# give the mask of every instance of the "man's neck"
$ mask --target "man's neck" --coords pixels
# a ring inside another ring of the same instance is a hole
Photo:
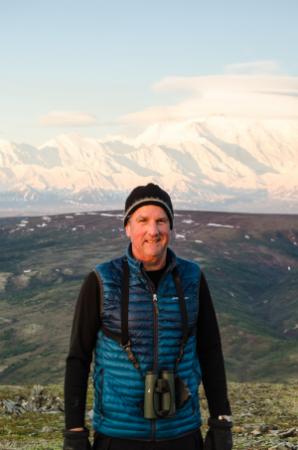
[[[163,275],[165,270],[166,270],[166,266],[163,267],[163,268],[155,270],[151,270],[147,271],[146,272],[151,281],[154,285],[155,286],[155,290],[157,290],[158,286],[159,283]]]
[[[143,264],[145,271],[153,271],[162,270],[166,265],[166,260],[163,261],[159,263],[149,263],[149,264],[144,262]]]

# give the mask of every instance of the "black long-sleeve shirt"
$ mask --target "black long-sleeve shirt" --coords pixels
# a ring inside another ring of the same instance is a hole
[[[70,348],[66,363],[64,394],[65,402],[65,424],[67,429],[83,427],[84,423],[88,378],[98,331],[100,327],[100,292],[97,277],[93,271],[86,278],[81,288],[76,305],[71,335]],[[219,330],[208,286],[203,272],[201,276],[199,295],[199,310],[197,328],[197,351],[202,373],[202,380],[208,403],[210,416],[227,415],[231,414],[227,393],[226,379]],[[147,272],[154,283],[158,284],[162,271]]]

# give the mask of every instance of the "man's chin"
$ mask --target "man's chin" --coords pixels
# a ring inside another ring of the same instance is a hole
[[[149,246],[151,245],[147,246],[146,246],[145,250],[144,248],[146,254],[149,255],[151,255],[153,257],[159,257],[164,253],[164,249],[159,245]]]
[[[153,262],[154,262],[160,259],[161,258],[161,254],[160,253],[150,252],[146,252],[146,253],[145,257],[148,262],[152,261]]]
[[[158,263],[163,259],[164,253],[159,251],[157,252],[146,252],[145,257],[146,258],[144,258],[147,263],[151,263],[154,264]]]

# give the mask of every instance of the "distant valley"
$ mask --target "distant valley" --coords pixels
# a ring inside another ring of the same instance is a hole
[[[188,211],[177,211],[171,247],[181,256],[198,261],[207,277],[220,324],[228,374],[230,381],[282,381],[297,378],[298,368],[298,215],[273,215]],[[5,384],[19,384],[35,382],[46,383],[61,382],[68,348],[72,317],[77,296],[83,279],[96,263],[112,258],[123,253],[128,245],[123,231],[121,211],[99,212],[89,212],[47,216],[4,218],[0,219],[0,383]]]

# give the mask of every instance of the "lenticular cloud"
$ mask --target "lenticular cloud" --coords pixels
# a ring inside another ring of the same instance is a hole
[[[170,105],[161,105],[128,114],[122,117],[122,122],[129,124],[149,125],[153,122],[160,121],[176,121],[203,118],[221,115],[236,118],[275,119],[298,119],[298,77],[293,77],[277,75],[258,75],[227,74],[221,75],[194,77],[167,77],[154,84],[153,89],[161,94],[165,92],[179,93],[181,98],[181,92],[185,94],[184,99]]]

